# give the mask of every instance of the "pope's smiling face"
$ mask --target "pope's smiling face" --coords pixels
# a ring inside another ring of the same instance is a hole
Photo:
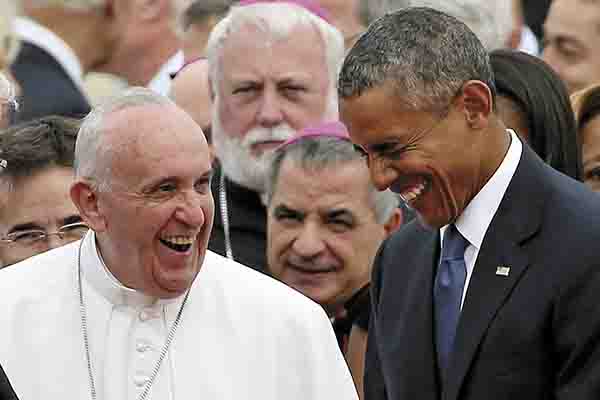
[[[211,165],[207,144],[201,130],[189,116],[175,106],[145,105],[123,109],[109,115],[104,125],[106,142],[110,151],[105,161],[110,167],[108,190],[96,191],[97,216],[88,222],[97,233],[100,251],[109,269],[124,285],[139,290],[145,294],[162,298],[172,298],[184,293],[190,286],[198,273],[204,258],[213,221],[214,205],[210,189]]]

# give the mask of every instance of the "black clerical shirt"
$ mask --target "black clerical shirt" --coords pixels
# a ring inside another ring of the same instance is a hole
[[[231,244],[234,259],[238,262],[261,272],[267,273],[266,246],[266,233],[267,211],[262,202],[258,193],[237,184],[226,178],[225,182]],[[213,227],[208,247],[212,251],[225,256],[225,237],[221,213],[220,182],[221,168],[216,166],[211,188],[215,204],[215,215]]]

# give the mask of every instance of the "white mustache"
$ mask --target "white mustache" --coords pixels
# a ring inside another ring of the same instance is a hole
[[[242,141],[242,146],[246,147],[250,147],[258,143],[276,141],[285,141],[295,136],[296,132],[287,124],[283,124],[272,128],[256,127],[252,128],[244,137]]]

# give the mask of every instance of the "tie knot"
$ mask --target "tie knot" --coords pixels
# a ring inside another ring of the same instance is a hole
[[[463,237],[454,224],[450,224],[444,233],[444,237],[442,247],[442,260],[448,261],[452,260],[463,259],[465,250],[468,245],[468,241]]]

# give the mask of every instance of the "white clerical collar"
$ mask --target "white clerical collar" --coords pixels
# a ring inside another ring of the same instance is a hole
[[[459,217],[455,223],[458,230],[469,243],[479,249],[480,249],[486,232],[501,202],[520,161],[522,152],[522,143],[513,130],[508,129],[511,139],[511,143],[507,153],[499,167],[489,180],[471,201]],[[441,229],[442,238],[446,226]]]
[[[42,25],[32,19],[25,17],[17,17],[14,26],[15,31],[21,39],[43,49],[56,59],[56,60],[63,68],[75,84],[82,88],[83,85],[83,68],[78,57],[72,48],[56,34]]]
[[[81,262],[82,274],[88,282],[97,292],[108,300],[112,305],[126,305],[134,307],[139,307],[157,304],[167,304],[182,300],[183,296],[172,299],[161,299],[146,295],[134,289],[129,288],[120,283],[107,267],[104,262],[97,246],[95,233],[90,229],[83,239],[81,254]]]
[[[148,84],[148,88],[162,95],[167,96],[169,93],[171,85],[171,74],[178,72],[184,64],[184,55],[182,50],[179,50],[163,64],[159,71]]]

